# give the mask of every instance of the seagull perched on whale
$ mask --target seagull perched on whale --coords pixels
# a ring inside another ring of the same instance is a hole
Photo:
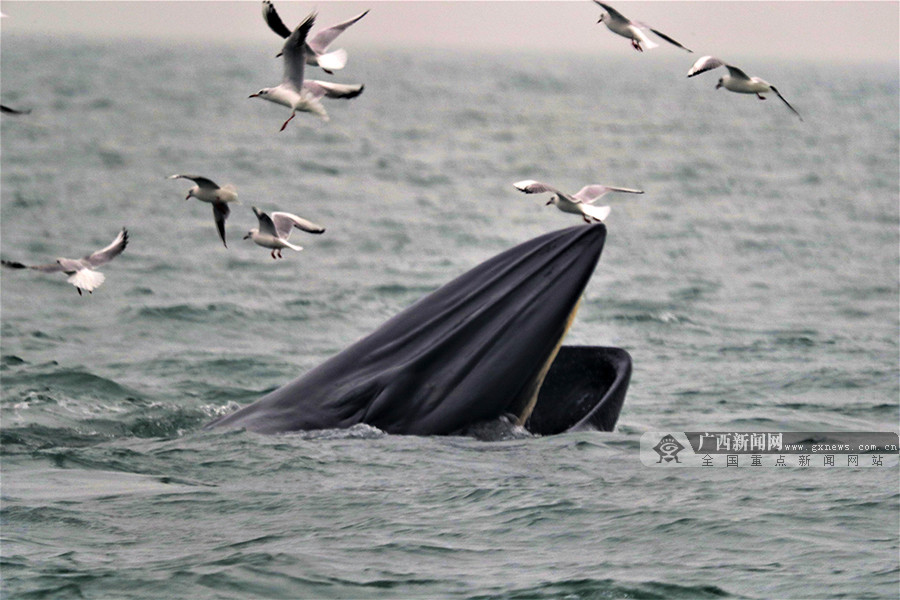
[[[343,84],[314,80],[304,80],[304,65],[306,60],[305,39],[315,20],[316,13],[312,12],[287,38],[282,51],[284,66],[283,82],[277,86],[263,89],[248,97],[253,98],[257,97],[292,108],[291,116],[280,126],[282,132],[298,111],[315,113],[328,122],[329,118],[321,102],[322,97],[347,99],[355,97],[362,93],[364,86]]]
[[[727,68],[728,74],[720,78],[715,87],[717,89],[724,87],[731,92],[754,94],[761,100],[766,100],[762,94],[771,92],[777,95],[795,115],[803,121],[802,117],[779,92],[776,88],[761,78],[748,76],[745,72],[738,68],[728,64],[717,58],[710,56],[703,56],[696,61],[687,74],[688,78],[722,66]]]
[[[643,190],[606,186],[597,184],[585,186],[575,194],[570,195],[544,183],[532,180],[524,180],[512,184],[521,191],[530,194],[549,192],[553,195],[546,205],[555,204],[560,211],[581,215],[585,222],[590,223],[592,219],[601,223],[608,216],[611,210],[609,206],[594,206],[593,202],[610,192],[618,192],[638,194],[643,194]]]
[[[692,51],[670,37],[640,22],[632,21],[610,6],[597,0],[592,0],[607,12],[599,17],[598,23],[604,22],[609,30],[619,35],[630,39],[635,50],[643,53],[642,42],[649,50],[658,46],[646,35],[645,31],[650,31],[670,43],[691,53]]]
[[[305,60],[307,65],[320,67],[327,73],[331,74],[336,70],[342,69],[346,65],[347,59],[347,52],[342,49],[329,52],[328,47],[342,32],[365,16],[370,11],[366,10],[355,17],[318,32],[310,39],[306,40],[304,49],[306,53]],[[279,16],[270,0],[263,0],[262,7],[263,16],[270,29],[281,37],[287,39],[291,34],[291,30],[287,28]]]
[[[271,255],[273,259],[282,258],[281,249],[288,248],[297,251],[301,251],[303,247],[291,244],[288,240],[294,228],[313,234],[324,234],[325,228],[293,214],[285,212],[273,212],[270,216],[256,207],[252,207],[259,223],[259,227],[251,229],[243,239],[251,239],[257,245],[271,249]]]
[[[44,272],[63,272],[70,277],[66,280],[77,288],[78,294],[82,295],[83,290],[91,293],[105,281],[104,273],[93,270],[110,261],[121,253],[127,245],[128,239],[127,230],[123,227],[113,242],[106,247],[79,259],[57,258],[55,263],[29,266],[18,262],[2,260],[2,265],[9,268],[22,269],[27,268]]]
[[[168,177],[168,179],[175,179],[182,178],[194,181],[196,185],[191,188],[185,198],[186,201],[192,197],[212,204],[214,217],[218,232],[226,248],[227,244],[225,238],[225,221],[230,213],[228,203],[235,202],[239,204],[236,188],[230,184],[220,187],[212,181],[204,177],[195,175],[175,174]]]

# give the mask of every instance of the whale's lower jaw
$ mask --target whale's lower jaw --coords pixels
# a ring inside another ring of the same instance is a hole
[[[236,412],[213,421],[207,427],[243,428],[263,433],[350,427],[361,422],[395,434],[437,435],[457,432],[469,425],[509,414],[542,432],[560,428],[560,423],[572,421],[567,427],[613,428],[621,403],[620,398],[614,416],[599,418],[584,407],[593,400],[608,407],[615,404],[600,387],[608,380],[624,396],[631,362],[610,371],[595,353],[574,352],[559,346],[573,319],[578,303],[599,259],[606,236],[604,224],[568,228],[540,236],[493,257],[416,302],[370,334],[297,379]],[[579,394],[560,393],[570,372],[563,367],[574,360],[606,375],[581,376],[574,385]],[[575,406],[560,413],[543,407],[549,394]]]
[[[553,435],[569,431],[593,430],[612,431],[618,419],[630,381],[632,366],[631,356],[624,349],[612,347],[582,346],[563,346],[547,374],[534,410],[525,424],[525,428],[531,433],[539,435]]]

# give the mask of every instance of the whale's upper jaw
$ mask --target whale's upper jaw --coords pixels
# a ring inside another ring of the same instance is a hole
[[[604,224],[568,228],[537,237],[495,256],[434,291],[383,324],[380,328],[299,378],[238,411],[214,421],[210,426],[241,427],[264,433],[345,427],[364,422],[391,433],[430,435],[454,433],[471,424],[512,413],[522,423],[529,417],[544,377],[575,314],[578,303],[600,257],[607,232]]]

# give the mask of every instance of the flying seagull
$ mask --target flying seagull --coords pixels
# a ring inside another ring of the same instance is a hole
[[[306,58],[305,39],[314,22],[316,14],[312,12],[287,38],[282,51],[284,64],[283,82],[277,86],[263,89],[248,97],[252,98],[257,97],[292,108],[291,116],[280,126],[282,132],[298,111],[315,113],[328,122],[328,116],[320,100],[324,97],[349,99],[358,96],[364,89],[364,85],[348,85],[315,80],[304,80],[304,65]]]
[[[28,268],[44,272],[63,272],[70,277],[66,280],[77,288],[78,293],[82,296],[82,290],[91,293],[104,282],[105,276],[94,269],[108,262],[120,254],[126,247],[128,240],[127,230],[123,228],[111,244],[106,247],[80,259],[57,258],[55,263],[29,266],[21,263],[3,260],[2,265],[9,268],[22,269]]]
[[[329,52],[328,47],[342,32],[365,16],[370,11],[366,10],[352,19],[337,24],[329,28],[320,31],[305,42],[305,50],[306,54],[305,61],[307,65],[320,67],[327,73],[331,74],[336,70],[343,69],[347,61],[347,52],[342,49]],[[270,29],[281,37],[286,39],[290,36],[291,32],[282,21],[270,0],[263,0],[262,7],[263,16]]]
[[[646,35],[645,31],[650,31],[670,43],[691,53],[692,51],[670,37],[643,23],[632,21],[610,6],[597,0],[592,0],[607,12],[599,17],[598,23],[604,22],[609,30],[619,35],[630,39],[633,47],[638,51],[643,52],[642,43],[649,49],[659,46]]]
[[[614,187],[595,184],[586,186],[573,195],[567,194],[549,185],[533,180],[524,180],[512,184],[521,191],[530,194],[549,192],[553,195],[546,205],[555,204],[560,211],[581,215],[585,222],[590,223],[592,219],[601,223],[608,216],[611,210],[609,206],[593,206],[595,201],[609,192],[618,192],[638,194],[644,194],[642,190]]]
[[[168,179],[175,179],[182,178],[192,180],[197,184],[188,190],[185,201],[193,197],[212,204],[215,222],[220,237],[227,249],[225,237],[225,221],[231,212],[228,203],[235,202],[239,204],[236,188],[230,184],[220,187],[212,181],[204,177],[193,175],[175,174],[168,177]]]
[[[740,69],[730,65],[717,58],[710,56],[703,56],[696,61],[687,74],[689,78],[724,65],[728,69],[728,75],[721,77],[716,85],[716,89],[723,87],[730,91],[739,93],[754,94],[761,100],[766,100],[762,94],[771,92],[777,95],[795,115],[803,121],[802,117],[780,93],[776,88],[761,78],[755,77],[750,77]]]
[[[303,247],[291,244],[288,240],[294,228],[313,234],[324,234],[325,228],[293,214],[284,212],[273,212],[270,216],[256,207],[252,207],[259,223],[259,227],[251,229],[243,239],[251,239],[257,245],[271,249],[271,255],[273,259],[282,258],[281,249],[288,248],[297,251],[301,251]]]

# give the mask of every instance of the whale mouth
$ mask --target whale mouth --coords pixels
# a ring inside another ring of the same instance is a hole
[[[243,428],[263,433],[318,429],[345,428],[362,422],[394,434],[441,435],[460,431],[469,425],[511,414],[518,425],[532,424],[543,432],[558,429],[567,418],[572,428],[585,421],[586,409],[571,409],[565,419],[542,407],[547,386],[562,376],[555,366],[561,357],[573,355],[561,344],[575,317],[583,293],[601,255],[606,236],[604,224],[583,225],[545,234],[516,246],[489,259],[417,301],[365,337],[302,376],[236,412],[213,421],[207,427]],[[586,396],[599,402],[605,395],[596,391]],[[596,384],[582,378],[584,387]]]

